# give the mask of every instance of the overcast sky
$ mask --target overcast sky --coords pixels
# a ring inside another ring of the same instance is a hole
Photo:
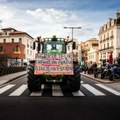
[[[63,27],[75,26],[76,27],[82,27],[82,29],[76,30],[74,30],[74,38],[78,39],[80,41],[84,41],[89,39],[92,38],[98,37],[98,34],[100,26],[106,23],[109,19],[110,18],[116,18],[116,13],[120,8],[120,0],[0,0],[0,20],[2,20],[0,27],[4,28],[5,27],[12,27],[18,30],[27,32],[29,34],[34,37],[40,36],[45,37],[51,37],[55,35],[59,37],[65,37],[70,36],[71,39],[71,30],[69,29],[63,29]]]

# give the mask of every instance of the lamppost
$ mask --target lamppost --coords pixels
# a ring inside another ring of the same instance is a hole
[[[71,29],[72,31],[72,43],[73,41],[73,30],[76,29],[81,29],[81,27],[64,27],[64,29]]]
[[[64,27],[64,29],[71,29],[72,31],[72,47],[73,45],[73,30],[76,29],[81,29],[83,27]],[[73,50],[72,48],[72,52],[73,54]]]

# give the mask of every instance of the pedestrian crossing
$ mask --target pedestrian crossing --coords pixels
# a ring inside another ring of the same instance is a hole
[[[90,85],[91,84],[87,84],[83,83],[85,84],[81,84],[81,88],[80,90],[76,92],[64,91],[64,90],[60,84],[53,84],[46,86],[46,84],[42,84],[41,89],[41,91],[35,92],[29,92],[27,88],[27,84],[24,84],[20,86],[18,86],[15,84],[9,84],[4,86],[0,88],[0,96],[7,96],[11,97],[16,96],[24,96],[23,92],[27,91],[29,95],[28,96],[32,97],[36,96],[41,97],[39,96],[43,97],[42,96],[44,97],[44,93],[45,91],[50,91],[52,92],[48,92],[49,94],[48,96],[54,97],[54,96],[58,97],[71,96],[90,96],[89,93],[90,92],[92,95],[93,96],[108,96],[108,92],[110,93],[109,95],[116,96],[120,96],[120,92],[117,91],[102,84],[98,83],[99,84],[94,84],[94,86]],[[49,87],[48,90],[47,89],[47,87]],[[90,91],[88,92],[88,93],[85,91]],[[45,94],[47,96],[47,92]],[[105,92],[106,90],[107,92]]]

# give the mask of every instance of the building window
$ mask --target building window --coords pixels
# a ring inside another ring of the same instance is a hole
[[[6,39],[3,39],[3,42],[6,43]]]
[[[105,43],[104,45],[104,50],[105,48]]]
[[[76,46],[76,50],[78,50],[78,46]]]
[[[14,49],[14,52],[20,52],[20,48],[17,44]]]
[[[109,43],[107,43],[107,47],[109,48]]]
[[[19,38],[19,42],[22,43],[22,38]]]
[[[14,43],[14,39],[12,39],[12,43]]]
[[[2,46],[0,46],[0,53],[4,53],[5,51],[4,47]]]
[[[29,54],[29,50],[27,48],[27,54]]]
[[[68,46],[68,50],[70,50],[70,46]]]
[[[98,43],[92,43],[92,46],[98,46]]]

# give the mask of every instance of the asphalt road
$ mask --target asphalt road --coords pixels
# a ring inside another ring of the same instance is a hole
[[[82,78],[80,91],[76,92],[72,92],[66,91],[64,90],[63,86],[58,83],[50,83],[42,84],[42,91],[38,92],[32,92],[32,93],[28,91],[27,86],[27,75],[23,76],[11,82],[6,84],[6,85],[0,87],[0,97],[7,97],[7,96],[12,97],[16,96],[23,97],[38,96],[41,97],[46,97],[61,96],[65,97],[82,96],[120,96],[120,92],[117,91],[103,85],[103,84],[96,82],[93,81],[89,79],[83,78]]]
[[[1,98],[0,99],[0,120],[117,120],[119,119],[120,109],[120,98],[118,97],[41,97],[3,97]]]
[[[50,87],[46,88],[48,87],[43,88],[48,90],[44,91],[43,89],[43,95],[39,96],[29,96],[32,94],[26,89],[23,88],[26,86],[22,87],[21,91],[23,90],[22,94],[18,96],[10,96],[10,94],[14,92],[21,87],[21,86],[26,85],[26,80],[27,80],[26,76],[22,76],[24,77],[19,78],[14,81],[11,82],[4,86],[0,86],[0,120],[117,120],[119,119],[120,109],[120,98],[119,96],[114,94],[109,91],[102,88],[98,86],[96,86],[96,84],[100,84],[90,80],[84,79],[82,79],[82,83],[81,90],[84,95],[85,96],[79,96],[73,97],[73,93],[64,93],[63,96],[53,96],[53,94],[57,89],[52,89],[53,84],[46,85]],[[7,90],[5,90],[6,85],[8,88],[8,85],[14,85],[14,86]],[[101,94],[100,92],[104,93],[106,95],[98,95]],[[86,88],[86,84],[88,88],[89,87],[89,89]],[[96,91],[96,89],[99,90],[99,91]],[[93,88],[95,88],[95,92],[94,90]],[[89,86],[92,86],[92,88],[90,87]]]

